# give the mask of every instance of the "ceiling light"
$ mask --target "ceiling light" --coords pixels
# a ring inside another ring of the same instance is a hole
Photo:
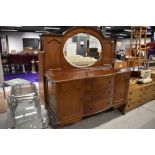
[[[147,34],[151,34],[151,32],[147,32]]]
[[[13,30],[5,29],[1,29],[1,31],[13,31],[11,32],[16,31],[18,30]]]
[[[57,27],[44,27],[45,30],[52,29],[59,30],[61,28]]]
[[[130,29],[124,29],[124,31],[128,32],[132,32],[131,31]]]
[[[112,28],[108,26],[104,27],[107,29],[111,29]]]
[[[112,34],[110,32],[106,32],[106,34]]]
[[[121,39],[125,37],[116,37]]]

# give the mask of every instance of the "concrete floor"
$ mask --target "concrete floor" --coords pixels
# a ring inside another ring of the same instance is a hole
[[[148,102],[148,103],[129,112],[125,115],[123,115],[117,110],[110,110],[88,117],[77,123],[70,125],[64,127],[64,129],[94,129],[92,128],[101,129],[155,129],[155,99],[154,101]],[[29,104],[28,104],[23,106],[23,105],[19,107],[16,113],[18,117],[19,116],[28,114],[32,114],[26,117],[17,119],[17,128],[20,129],[39,129],[43,128],[42,123],[41,125],[40,119],[38,119],[36,111],[36,108]],[[2,113],[4,114],[0,114],[0,129],[8,129],[9,127],[9,122],[7,118],[8,117],[7,113]],[[42,111],[44,120],[48,120],[47,114],[43,107],[42,106]],[[47,126],[45,127],[49,129],[53,127]],[[29,108],[27,107],[33,107],[33,109]],[[30,110],[23,110],[24,108]]]
[[[94,128],[99,129],[155,129],[155,99],[154,101],[148,102],[148,103],[129,112],[124,115],[121,114],[118,110],[114,110],[103,112],[99,114],[95,115],[83,120],[82,121],[72,125],[63,128],[70,129],[81,129],[79,128],[86,129]]]
[[[113,110],[108,110],[92,116],[85,118],[81,121],[74,124],[63,127],[63,129],[114,129],[155,129],[155,100],[152,101],[147,103],[123,115],[117,109]],[[51,129],[52,127],[47,125],[47,123],[42,124],[40,119],[38,119],[36,111],[38,110],[34,107],[34,104],[27,103],[19,106],[16,113],[17,119],[16,118],[17,124],[17,128],[20,129],[37,129],[46,128]],[[8,116],[9,113],[4,113],[0,114],[0,129],[6,129],[10,128],[10,120]],[[42,108],[43,119],[44,119],[46,123],[48,119],[47,113],[43,105]],[[6,88],[6,91],[9,91],[9,88]],[[21,116],[22,115],[25,117],[19,117],[17,116]],[[38,85],[38,83],[35,84]]]

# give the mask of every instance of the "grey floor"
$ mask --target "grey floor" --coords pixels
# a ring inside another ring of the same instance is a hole
[[[100,129],[155,129],[155,99],[154,101],[148,102],[148,103],[129,112],[124,115],[123,115],[117,110],[109,110],[95,115],[90,117],[85,118],[81,121],[77,123],[70,125],[64,127],[63,129],[95,129],[93,128]],[[45,128],[52,129],[52,127],[50,126],[42,126],[41,120],[37,118],[36,108],[32,105],[30,103],[26,105],[20,105],[17,110],[16,115],[17,128],[20,129],[38,129]],[[0,129],[8,129],[10,124],[8,117],[8,113],[2,113],[4,114],[0,114]],[[42,110],[44,121],[46,123],[48,119],[47,114],[45,109],[44,111],[44,106],[42,106]]]
[[[155,129],[155,99],[154,101],[148,102],[148,103],[129,112],[124,115],[121,114],[118,110],[114,110],[103,112],[99,114],[92,116],[77,123],[66,127],[64,128],[73,129],[80,129],[78,128],[87,129],[93,128],[100,129]]]

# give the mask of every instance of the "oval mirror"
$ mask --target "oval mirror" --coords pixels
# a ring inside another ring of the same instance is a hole
[[[85,33],[79,33],[71,37],[66,41],[63,51],[65,58],[70,64],[76,67],[85,67],[92,66],[101,56],[102,47],[100,42],[95,36]]]

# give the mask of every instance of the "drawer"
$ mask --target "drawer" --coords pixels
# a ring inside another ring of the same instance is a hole
[[[133,90],[135,91],[129,90],[128,95],[129,97],[129,95],[132,96],[136,96],[142,94],[144,91],[144,89],[140,88],[142,89]]]
[[[144,87],[144,91],[147,92],[147,91],[151,91],[155,90],[155,85],[151,85]]]
[[[144,103],[138,102],[134,104],[127,104],[125,108],[126,112],[127,111],[134,109],[139,106],[143,104]]]
[[[104,99],[106,97],[113,96],[113,87],[109,87],[104,89],[101,89],[97,90],[99,89],[90,90],[86,90],[85,93],[85,100],[86,102],[89,101],[101,99]]]
[[[144,96],[142,95],[137,95],[133,96],[128,96],[127,101],[128,102],[133,102],[139,100]]]
[[[146,90],[143,94],[143,96],[149,96],[155,94],[155,92],[151,90],[147,91]]]
[[[146,103],[150,101],[155,99],[154,95],[149,95],[151,96],[146,96],[143,98],[143,102]]]
[[[87,79],[86,82],[86,90],[97,89],[104,88],[105,87],[109,87],[114,85],[114,77],[112,76],[110,77],[103,77],[91,79]]]
[[[107,97],[109,98],[95,100],[88,102],[85,103],[85,105],[84,109],[85,115],[96,114],[94,113],[100,112],[111,107],[112,105],[112,97]]]

